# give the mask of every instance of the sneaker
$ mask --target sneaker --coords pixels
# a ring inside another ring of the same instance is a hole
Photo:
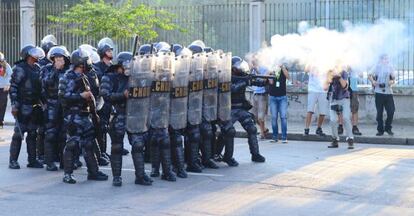
[[[261,163],[265,162],[265,158],[261,155],[259,153],[257,154],[252,155],[251,159],[253,162],[257,162]]]
[[[318,127],[316,131],[316,134],[320,136],[325,136],[325,132],[324,134],[323,131],[321,127]]]
[[[269,142],[276,143],[278,142],[278,139],[276,138],[271,138],[273,139]]]
[[[223,155],[219,154],[215,154],[214,156],[213,154],[213,160],[217,162],[219,162],[223,161]]]
[[[288,142],[288,140],[286,139],[282,139],[282,143],[287,144]]]
[[[359,130],[357,126],[353,126],[353,127],[352,131],[353,135],[361,136],[362,134]]]
[[[350,138],[347,140],[348,144],[348,149],[354,149],[354,139],[352,138]]]
[[[176,176],[171,172],[169,173],[163,173],[161,177],[162,180],[170,181],[171,182],[175,182],[176,180]]]
[[[182,178],[187,178],[188,176],[187,171],[186,173],[185,169],[181,168],[179,170],[178,168],[175,172],[177,177]]]
[[[99,171],[95,174],[88,174],[87,179],[89,180],[104,181],[108,180],[108,175],[107,175],[100,171]]]
[[[384,132],[382,132],[378,131],[376,134],[376,136],[383,136]]]
[[[12,169],[20,169],[20,166],[18,162],[13,160],[9,162],[9,168]]]
[[[385,132],[389,134],[387,135],[393,136],[394,134],[391,130],[386,130]]]
[[[304,129],[304,135],[309,135],[309,133],[310,129],[308,128],[306,129]]]
[[[339,125],[338,128],[338,134],[341,135],[342,135],[344,131],[343,126],[344,125]]]
[[[338,148],[339,144],[338,146],[338,140],[334,139],[331,144],[331,145],[328,146],[328,148]]]
[[[76,182],[76,180],[72,174],[65,173],[63,178],[63,182],[69,184],[75,184]]]

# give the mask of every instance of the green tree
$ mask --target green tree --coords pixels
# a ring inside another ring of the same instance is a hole
[[[56,26],[66,25],[69,33],[71,33],[82,36],[88,36],[97,39],[107,36],[116,39],[121,39],[130,38],[137,34],[143,41],[150,41],[158,37],[157,29],[167,30],[168,31],[176,29],[184,31],[182,28],[172,22],[174,15],[163,10],[155,10],[143,4],[136,5],[135,7],[132,0],[127,0],[119,4],[107,3],[103,0],[92,1],[90,0],[83,0],[58,16],[47,16],[48,19],[56,23]]]

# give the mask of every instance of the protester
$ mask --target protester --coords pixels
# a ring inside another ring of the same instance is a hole
[[[257,123],[259,126],[261,137],[261,139],[265,139],[267,134],[270,131],[266,128],[265,124],[266,118],[265,120],[268,110],[268,92],[267,92],[265,87],[257,86],[253,86],[253,93],[254,91],[253,100],[253,113],[256,117]],[[252,65],[252,74],[259,75],[266,75],[267,71],[268,71],[266,67],[260,66],[258,66],[257,61],[258,60],[253,60]]]
[[[322,129],[322,125],[324,121],[325,117],[328,113],[328,101],[326,98],[327,91],[323,88],[324,81],[326,78],[323,73],[318,73],[315,68],[310,69],[312,70],[307,69],[309,72],[308,93],[308,99],[307,114],[305,122],[305,135],[309,135],[309,129],[311,122],[313,113],[315,112],[315,106],[318,105],[319,118],[318,118],[316,134],[321,136],[325,136]]]
[[[354,138],[351,132],[350,105],[350,93],[348,89],[349,86],[348,81],[348,72],[340,67],[336,69],[332,70],[328,73],[328,79],[327,79],[330,84],[328,92],[328,96],[330,104],[330,122],[332,133],[332,137],[333,139],[331,145],[327,148],[338,148],[339,137],[338,130],[338,116],[341,115],[343,116],[343,121],[345,126],[345,130],[347,137],[348,149],[354,149]]]
[[[389,60],[387,55],[382,55],[377,65],[372,69],[369,79],[374,89],[375,95],[375,101],[377,112],[377,118],[376,116],[377,124],[377,136],[382,136],[386,131],[391,137],[394,133],[392,131],[392,123],[395,110],[395,106],[393,98],[393,92],[391,87],[395,84],[395,72],[392,66],[390,65]],[[384,128],[383,116],[384,108],[387,114],[387,118],[385,122],[385,126]]]
[[[0,128],[3,128],[4,124],[4,118],[7,105],[7,101],[8,93],[10,85],[10,79],[12,72],[12,70],[10,66],[6,61],[3,53],[0,52]]]
[[[289,78],[289,74],[285,66],[278,66],[276,70],[268,73],[276,78],[272,79],[269,79],[269,84],[268,88],[270,97],[270,105],[272,124],[272,131],[273,135],[272,140],[277,143],[278,139],[278,117],[280,116],[281,121],[282,143],[287,143],[287,113],[288,103],[286,93],[286,82]]]

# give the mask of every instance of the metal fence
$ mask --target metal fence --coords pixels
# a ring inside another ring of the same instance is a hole
[[[380,18],[390,18],[400,20],[407,25],[410,37],[414,40],[414,0],[301,0],[295,1],[265,2],[265,17],[263,21],[265,25],[265,37],[268,42],[272,35],[279,34],[296,33],[298,22],[307,21],[311,24],[319,26],[325,26],[331,29],[342,30],[342,21],[348,20],[354,23],[371,23]],[[159,30],[158,41],[166,41],[170,43],[180,43],[186,45],[197,39],[203,39],[209,47],[220,48],[227,51],[231,51],[236,55],[244,56],[249,50],[249,4],[244,2],[233,2],[210,5],[194,5],[153,7],[158,10],[166,10],[176,15],[172,21],[187,30],[184,32]],[[83,43],[96,45],[96,41],[89,37],[81,37],[66,33],[67,25],[59,28],[51,28],[51,22],[47,20],[47,15],[55,15],[61,13],[80,0],[36,0],[36,40],[38,44],[44,35],[53,34],[57,37],[59,43],[64,44],[71,50]],[[0,0],[0,27],[1,33],[0,50],[4,52],[10,61],[17,60],[20,38],[19,1]],[[409,45],[409,51],[395,62],[400,77],[407,78],[406,84],[414,85],[413,79],[414,61],[414,45],[412,41]],[[128,38],[117,42],[117,51],[130,50],[132,45],[132,39]]]

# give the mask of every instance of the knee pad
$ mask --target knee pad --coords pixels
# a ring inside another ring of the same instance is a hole
[[[182,142],[183,144],[183,139],[181,134],[179,133],[173,133],[175,134],[171,135],[171,146],[172,148],[176,148],[177,146],[181,146]]]
[[[255,125],[251,124],[250,124],[246,126],[246,132],[250,135],[254,134],[255,136],[257,133],[257,129]]]
[[[144,143],[140,142],[133,142],[132,145],[132,153],[140,153],[144,152]]]
[[[123,148],[122,143],[112,143],[111,148],[111,154],[122,154]]]
[[[66,144],[65,147],[67,150],[72,151],[73,151],[78,148],[79,144],[77,141],[73,140],[69,140]]]

